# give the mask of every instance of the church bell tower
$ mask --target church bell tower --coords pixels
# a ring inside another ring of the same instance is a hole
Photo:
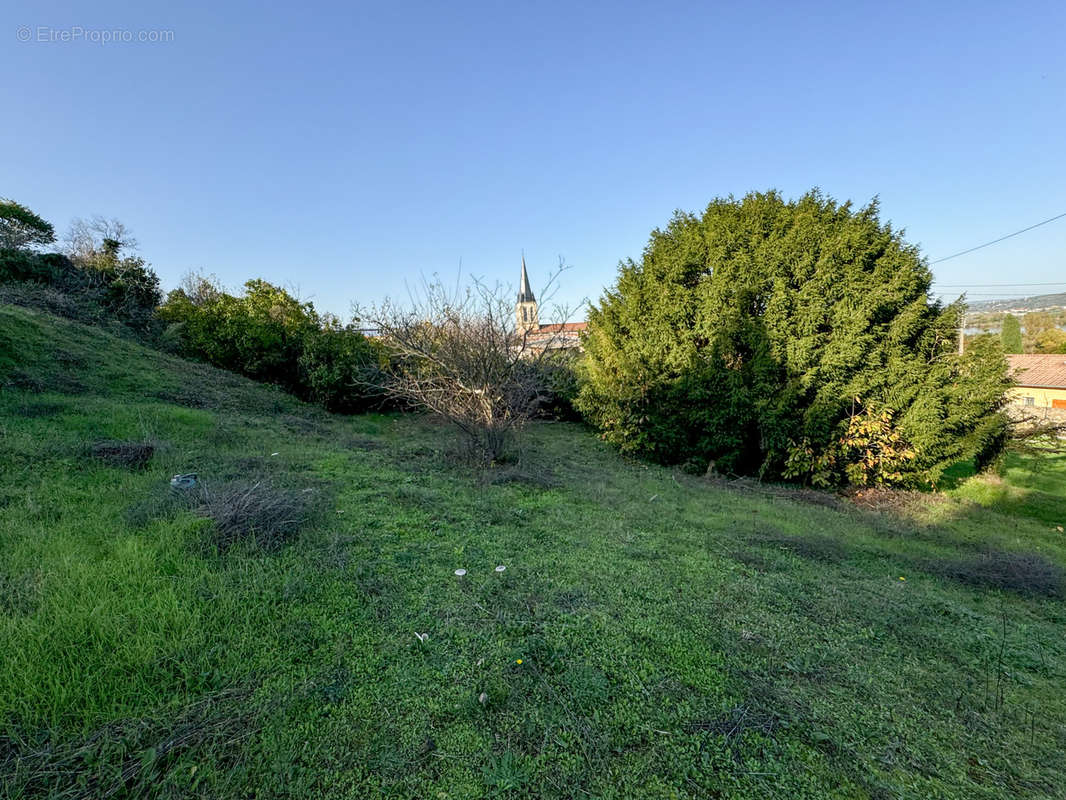
[[[530,287],[525,263],[523,255],[519,290],[515,306],[516,324],[518,333],[527,333],[531,331],[535,331],[539,328],[538,313],[538,305],[535,297]]]

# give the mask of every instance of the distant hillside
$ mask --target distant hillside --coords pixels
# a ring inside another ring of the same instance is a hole
[[[1066,292],[1062,293],[1048,294],[1028,297],[972,302],[968,304],[968,310],[973,313],[1016,312],[1024,312],[1041,310],[1066,308]]]

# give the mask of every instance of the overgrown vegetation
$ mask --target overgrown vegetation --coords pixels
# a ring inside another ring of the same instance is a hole
[[[793,202],[771,192],[713,201],[701,215],[678,213],[663,230],[654,231],[641,261],[622,262],[617,282],[590,312],[585,379],[578,406],[614,446],[667,463],[689,462],[698,472],[712,464],[718,472],[835,485],[853,481],[917,484],[937,482],[944,470],[961,460],[991,461],[1004,439],[1006,420],[1001,411],[1008,382],[1005,361],[996,341],[987,336],[961,357],[955,354],[961,305],[944,306],[930,298],[931,273],[918,251],[879,218],[876,201],[858,210],[812,191]],[[860,416],[880,420],[882,441],[899,442],[898,456],[865,464],[867,449],[847,443],[856,408]]]
[[[246,282],[242,296],[231,295],[205,276],[190,275],[183,286],[170,292],[158,315],[173,327],[168,335],[177,341],[177,349],[184,354],[260,381],[274,383],[302,398],[318,402],[331,411],[357,412],[380,404],[382,399],[379,374],[385,355],[352,324],[345,325],[331,315],[319,315],[312,303],[299,301],[283,289],[258,279]]]
[[[823,798],[828,797],[981,799],[1060,796],[1066,735],[1064,600],[1049,580],[1065,566],[1066,459],[1053,453],[1040,462],[1008,452],[1002,479],[979,475],[939,495],[869,490],[883,501],[860,511],[842,498],[719,477],[713,480],[623,459],[575,424],[528,425],[522,464],[481,474],[448,459],[449,429],[419,415],[332,416],[274,389],[37,311],[0,306],[0,767],[0,797],[385,797]],[[285,490],[311,488],[320,507],[267,549],[244,537],[225,550],[209,546],[218,528],[183,501],[172,505],[171,475],[195,471],[207,487],[262,480]],[[157,444],[145,468],[130,470],[85,458],[86,448],[103,441]]]

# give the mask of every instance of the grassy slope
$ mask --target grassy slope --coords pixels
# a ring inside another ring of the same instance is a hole
[[[963,499],[945,498],[904,518],[837,509],[713,485],[656,467],[624,462],[576,425],[536,425],[521,468],[473,476],[447,460],[448,432],[411,417],[336,418],[226,374],[153,353],[100,332],[21,309],[0,308],[0,482],[0,797],[47,793],[181,796],[478,797],[1000,797],[1064,796],[1066,607],[1062,598],[999,591],[935,576],[937,562],[987,548],[1037,553],[1064,565],[1066,548],[1050,520],[991,512]],[[169,474],[193,469],[210,482],[236,476],[267,476],[280,484],[313,487],[329,506],[293,543],[272,554],[247,548],[212,554],[206,522],[165,508]],[[149,469],[138,473],[96,464],[84,456],[87,444],[102,438],[152,438],[159,446]]]

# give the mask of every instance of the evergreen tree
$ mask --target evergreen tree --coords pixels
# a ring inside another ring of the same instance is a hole
[[[0,199],[0,249],[11,249],[15,250],[50,244],[55,240],[54,228],[51,224],[25,206],[12,200]]]
[[[999,348],[983,345],[960,357],[954,352],[962,305],[943,306],[930,295],[931,273],[917,250],[878,217],[877,201],[857,210],[812,191],[793,202],[771,192],[713,201],[701,216],[678,212],[664,230],[654,230],[641,260],[621,262],[617,282],[590,312],[579,409],[619,448],[667,463],[687,461],[699,469],[712,463],[720,471],[828,485],[854,480],[911,483],[937,480],[947,465],[975,456],[987,463],[1002,444],[1006,365]]]
[[[1019,354],[1023,352],[1021,324],[1018,318],[1011,314],[1006,314],[1002,322],[1001,335],[1002,346],[1005,353],[1014,354]]]

